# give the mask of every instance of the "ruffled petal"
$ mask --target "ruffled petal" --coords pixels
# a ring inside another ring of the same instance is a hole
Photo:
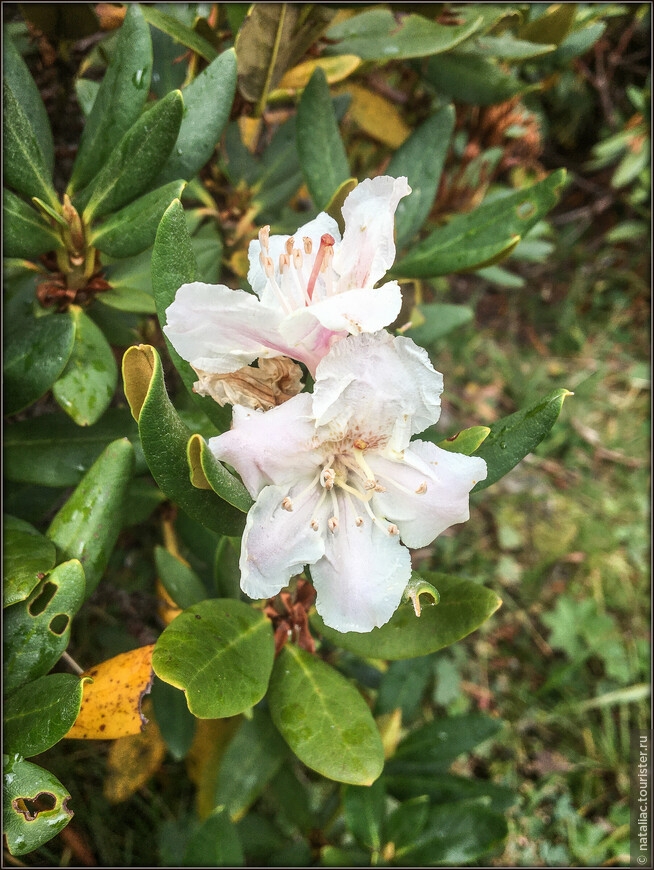
[[[346,496],[338,495],[339,523],[336,533],[327,532],[325,539],[325,555],[312,566],[311,575],[317,594],[316,608],[325,623],[340,632],[367,632],[386,623],[399,605],[411,573],[410,553],[400,543],[398,536],[389,534],[378,527],[365,513],[362,524],[357,525],[357,504]]]
[[[440,414],[440,397],[443,387],[443,376],[433,368],[426,351],[407,338],[395,337],[383,332],[351,336],[336,343],[317,368],[313,399],[313,410],[321,437],[336,440],[351,436],[366,441],[373,450],[387,445],[400,451],[408,445],[411,436],[437,421]]]
[[[291,485],[298,477],[308,474],[315,474],[322,461],[321,453],[313,448],[315,432],[311,411],[311,394],[302,394],[295,396],[282,404],[265,412],[234,406],[232,429],[208,440],[208,445],[215,457],[233,466],[240,475],[251,496],[256,497],[263,487],[270,485]]]
[[[394,240],[394,216],[399,200],[411,192],[406,177],[393,178],[388,175],[362,181],[346,198],[342,211],[345,224],[345,230],[342,243],[335,251],[334,267],[340,276],[339,289],[344,290],[352,288],[371,287],[384,276],[394,261],[396,252]]]
[[[366,459],[377,480],[387,491],[373,495],[372,508],[375,513],[386,517],[397,525],[404,543],[411,548],[426,546],[447,528],[469,519],[469,492],[477,482],[486,478],[486,462],[481,458],[446,451],[431,443],[417,440],[405,449],[402,461],[393,460],[379,453],[366,453]]]
[[[323,556],[325,549],[323,535],[312,527],[310,523],[315,519],[320,487],[312,487],[307,493],[307,486],[310,480],[299,478],[291,488],[272,486],[265,487],[261,492],[254,506],[249,511],[243,536],[240,561],[241,587],[245,594],[254,599],[267,598],[277,594],[288,582],[293,575],[301,572],[306,564],[312,564]],[[285,498],[289,498],[293,506],[291,512],[282,506]]]
[[[236,371],[259,357],[271,357],[289,354],[289,349],[284,346],[278,331],[281,315],[276,311],[265,307],[257,298],[242,290],[234,290],[222,285],[212,285],[197,282],[180,286],[172,303],[166,310],[167,322],[163,330],[177,352],[195,368],[204,372],[224,374]]]

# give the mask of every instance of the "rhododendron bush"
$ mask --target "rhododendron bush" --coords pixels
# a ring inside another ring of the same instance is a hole
[[[168,758],[196,757],[197,813],[181,833],[178,859],[187,865],[255,863],[263,858],[234,827],[283,769],[295,801],[305,782],[343,783],[335,798],[357,847],[340,851],[319,838],[285,862],[421,864],[477,861],[504,838],[511,796],[446,773],[451,761],[494,733],[499,722],[481,714],[427,724],[411,734],[375,711],[370,686],[357,676],[371,663],[418,659],[454,644],[490,620],[502,601],[477,578],[439,571],[439,536],[479,522],[479,492],[499,480],[549,435],[569,390],[558,388],[500,419],[469,418],[459,431],[439,422],[442,402],[456,390],[436,344],[473,314],[467,306],[441,302],[432,283],[444,275],[496,269],[538,236],[564,182],[566,170],[536,171],[526,158],[510,176],[499,146],[474,155],[463,148],[453,106],[516,104],[559,63],[562,68],[597,39],[594,24],[564,4],[540,14],[526,6],[426,4],[417,15],[396,5],[187,4],[131,5],[28,7],[6,19],[4,48],[4,183],[6,476],[10,484],[5,514],[5,831],[11,855],[30,854],[65,829],[73,814],[66,785],[35,757],[61,742],[111,740],[109,772],[149,759],[143,778],[109,792],[117,803],[136,791]],[[72,53],[79,138],[56,149],[33,53],[35,39]],[[148,615],[129,649],[113,647],[90,634],[75,627],[107,606],[115,572],[137,581]],[[198,771],[209,759],[215,774],[209,787]],[[419,784],[421,766],[442,788]]]

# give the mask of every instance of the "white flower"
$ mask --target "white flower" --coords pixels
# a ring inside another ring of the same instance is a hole
[[[342,208],[346,228],[342,240],[336,222],[324,212],[297,231],[295,237],[269,235],[269,227],[264,227],[250,244],[248,279],[256,295],[240,290],[197,282],[181,286],[166,313],[168,322],[163,329],[176,351],[200,373],[225,374],[241,369],[258,358],[285,355],[306,364],[312,373],[335,341],[350,334],[377,331],[395,320],[401,307],[401,292],[396,280],[374,288],[393,263],[396,251],[393,238],[394,214],[400,199],[411,192],[405,178],[384,177],[364,180],[349,194]]]
[[[253,599],[275,596],[307,564],[317,591],[317,609],[326,624],[342,632],[366,632],[387,622],[397,607],[411,574],[410,556],[400,539],[409,547],[423,547],[451,525],[469,518],[468,494],[476,482],[486,477],[486,464],[481,458],[449,453],[430,443],[409,438],[438,420],[443,377],[434,370],[426,353],[409,339],[382,333],[352,336],[340,341],[317,367],[314,394],[303,393],[264,413],[234,406],[232,430],[208,441],[215,456],[236,468],[256,502],[248,514],[241,550],[241,589]]]

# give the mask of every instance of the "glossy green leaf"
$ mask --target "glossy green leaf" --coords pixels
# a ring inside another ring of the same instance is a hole
[[[410,603],[401,605],[387,624],[364,635],[355,632],[341,633],[325,625],[317,614],[312,615],[311,622],[313,627],[335,645],[361,656],[395,660],[413,658],[434,652],[460,640],[478,628],[499,608],[501,601],[494,592],[476,583],[449,575],[432,572],[421,572],[425,579],[437,588],[441,596],[439,605],[423,607],[421,616],[417,618]]]
[[[183,113],[183,99],[180,91],[173,91],[145,111],[124,135],[109,155],[103,167],[92,182],[92,192],[84,211],[84,219],[89,222],[114,211],[131,202],[146,190],[164,165],[174,145],[178,135]],[[87,198],[82,194],[82,202]]]
[[[380,735],[367,705],[353,684],[326,663],[295,646],[288,644],[282,649],[275,663],[268,694],[270,712],[276,726],[292,750],[304,764],[328,778],[356,785],[371,785],[379,776],[383,768],[384,756]]]
[[[396,852],[411,844],[424,828],[429,813],[429,799],[427,795],[422,795],[404,801],[392,811],[386,819],[384,825],[384,842],[393,843]]]
[[[412,774],[445,772],[456,758],[464,753],[468,753],[478,745],[496,735],[502,729],[504,722],[481,714],[466,714],[458,716],[436,719],[411,732],[399,743],[393,756],[388,763],[387,773]]]
[[[81,190],[99,173],[122,138],[139,119],[149,91],[152,71],[152,47],[148,27],[144,19],[141,6],[136,2],[128,6],[124,21],[120,28],[111,60],[92,104],[92,108],[86,121],[74,165],[68,192]]]
[[[147,472],[147,465],[143,456],[137,427],[127,408],[110,408],[94,426],[81,428],[64,414],[46,414],[20,421],[4,428],[4,474],[9,480],[55,487],[75,486],[109,443],[124,435],[129,438],[135,450],[135,474]]]
[[[260,795],[288,757],[288,749],[275,728],[268,713],[264,709],[254,708],[251,719],[244,719],[237,732],[230,742],[220,762],[215,795],[215,805],[224,806],[233,822],[240,819]]]
[[[90,244],[110,257],[125,258],[141,253],[153,244],[161,218],[172,201],[180,197],[186,185],[183,180],[170,182],[143,196],[113,214],[91,233]]]
[[[79,561],[72,560],[61,564],[37,586],[26,600],[12,605],[4,610],[4,691],[8,693],[16,689],[22,684],[46,674],[59,659],[69,643],[71,620],[83,602],[85,587],[84,571]]]
[[[143,451],[153,477],[163,492],[192,518],[211,529],[226,534],[240,534],[244,526],[245,516],[235,508],[220,499],[212,492],[197,489],[190,483],[186,451],[188,441],[192,433],[180,418],[167,395],[160,358],[154,349],[145,344],[128,349],[123,359],[123,375],[126,395],[134,417],[138,422]]]
[[[364,60],[387,61],[393,59],[420,57],[447,52],[479,29],[483,18],[472,15],[470,21],[461,25],[451,26],[441,25],[420,15],[412,14],[404,16],[399,24],[392,12],[385,9],[371,9],[354,16],[331,27],[327,33],[328,43],[324,54],[332,55],[353,54]]]
[[[559,189],[565,179],[565,170],[561,169],[554,172],[541,181],[524,189],[497,197],[468,214],[455,217],[444,227],[434,231],[395,264],[392,270],[393,274],[406,277],[431,277],[488,265],[502,255],[508,255],[519,241],[557,202]]]
[[[205,223],[196,230],[191,238],[191,245],[197,265],[197,280],[215,284],[220,282],[222,266],[223,242],[216,222],[212,220]]]
[[[204,600],[207,595],[207,590],[198,575],[188,565],[161,546],[156,546],[154,552],[155,564],[159,578],[173,600],[181,609],[185,609]]]
[[[315,205],[320,211],[328,204],[342,183],[348,181],[351,174],[346,153],[340,134],[326,78],[322,70],[317,67],[303,92],[298,106],[296,124],[297,148],[302,172]]]
[[[572,32],[564,39],[551,56],[551,61],[558,67],[565,66],[577,57],[581,56],[587,52],[603,34],[606,28],[606,22],[596,22],[588,26]]]
[[[274,656],[274,643],[271,623],[261,612],[242,602],[229,599],[212,599],[200,603],[184,611],[161,634],[155,646],[152,662],[155,673],[164,681],[185,691],[190,712],[199,718],[222,718],[239,714],[260,701],[267,689]]]
[[[184,852],[182,866],[189,867],[235,867],[244,865],[244,857],[242,847],[235,829],[226,810],[222,808],[216,808],[190,836]]]
[[[186,757],[191,747],[195,733],[196,723],[195,717],[189,712],[184,692],[155,677],[151,692],[154,715],[161,734],[173,758],[178,761]]]
[[[41,677],[18,688],[6,701],[4,707],[4,751],[8,754],[30,757],[44,752],[60,741],[72,726],[80,710],[84,679],[61,672]]]
[[[166,309],[171,305],[180,286],[197,279],[197,264],[182,205],[177,199],[167,209],[158,228],[152,255],[152,284],[159,322],[162,327],[166,324]],[[227,430],[232,419],[229,408],[221,408],[212,398],[205,396],[201,397],[193,392],[193,385],[197,379],[197,375],[188,363],[179,356],[165,336],[164,336],[170,357],[195,403],[215,424],[221,432]]]
[[[537,84],[527,84],[512,73],[505,71],[492,60],[487,58],[468,54],[453,53],[432,59],[428,64],[425,73],[425,79],[436,88],[438,92],[457,102],[472,105],[488,106],[506,101],[519,94],[524,94],[541,86]]]
[[[497,58],[509,61],[516,60],[526,60],[552,53],[555,49],[556,45],[541,44],[516,38],[509,32],[505,32],[499,35],[485,35],[474,38],[461,45],[457,49],[457,55],[474,55]]]
[[[474,426],[460,431],[454,435],[442,440],[435,441],[440,448],[450,452],[461,453],[465,455],[472,455],[479,447],[488,436],[491,431],[489,427],[481,426]],[[424,433],[422,433],[420,438],[424,438]]]
[[[53,396],[62,409],[80,426],[92,425],[102,416],[112,399],[116,388],[117,378],[117,368],[112,350],[103,333],[79,306],[71,306],[69,312],[75,327],[75,338],[72,352],[65,369],[53,386]]]
[[[243,512],[247,512],[253,504],[253,500],[242,483],[227,470],[221,462],[217,460],[202,437],[196,433],[190,439],[187,449],[190,471],[190,478],[193,485],[202,489],[210,488],[223,499]]]
[[[146,21],[171,37],[182,45],[190,49],[204,59],[210,62],[216,58],[217,54],[216,49],[206,40],[192,29],[177,18],[151,6],[142,6],[141,10]]]
[[[475,453],[486,461],[488,470],[487,478],[476,485],[472,491],[476,492],[493,484],[511,470],[547,436],[558,418],[565,398],[573,393],[565,389],[556,389],[542,399],[519,411],[492,424],[490,433]]]
[[[47,164],[33,126],[19,100],[21,91],[15,94],[10,81],[6,76],[3,80],[3,162],[4,184],[29,197],[37,196],[55,208],[59,208],[59,201],[51,181],[51,172]]]
[[[10,36],[6,25],[3,29],[3,75],[9,84],[13,93],[29,120],[41,153],[49,177],[51,177],[54,166],[54,143],[49,119],[38,88],[25,62]]]
[[[152,314],[156,313],[156,307],[153,298],[151,294],[139,288],[120,285],[103,292],[97,299],[100,304],[118,311],[147,314]]]
[[[438,110],[419,126],[393,155],[385,172],[392,177],[407,176],[412,191],[410,195],[401,199],[396,210],[395,221],[396,244],[399,248],[410,242],[421,228],[431,209],[438,189],[445,158],[448,152],[454,125],[455,115],[453,106],[449,105]]]
[[[382,844],[382,827],[385,814],[386,794],[383,779],[379,778],[370,786],[356,786],[348,785],[343,788],[343,806],[346,825],[358,844],[378,852]]]
[[[28,523],[15,517],[4,515],[3,520],[3,607],[7,607],[28,597],[39,582],[55,566],[56,552],[53,544]]]
[[[211,157],[230,114],[236,87],[236,57],[232,48],[215,58],[183,91],[184,114],[175,146],[156,180],[159,185],[179,178],[188,180],[195,176]]]
[[[54,314],[25,320],[20,324],[15,324],[6,337],[4,349],[4,414],[13,414],[29,406],[43,395],[62,374],[73,349],[75,331],[74,324],[69,314]]]
[[[47,535],[66,558],[79,559],[84,569],[86,580],[86,597],[90,596],[97,586],[106,567],[121,527],[126,493],[132,476],[134,460],[134,450],[126,437],[110,443],[82,479],[72,494],[58,512],[47,530]]]
[[[66,806],[71,795],[52,774],[37,765],[15,757],[3,756],[3,813],[4,829],[10,854],[17,856],[32,852],[54,837],[68,824],[74,813]],[[42,796],[50,797],[53,802],[52,809],[38,810],[33,806],[33,801]]]
[[[35,210],[14,194],[3,188],[3,254],[7,257],[35,258],[41,254],[54,250],[62,246],[61,238],[56,233]]]
[[[457,328],[473,320],[475,312],[469,306],[435,302],[415,306],[410,315],[412,322],[418,321],[418,325],[412,327],[406,333],[412,340],[421,345],[428,346],[441,339]]]
[[[100,87],[100,82],[82,78],[75,81],[75,91],[78,103],[85,118],[88,118],[91,112]]]

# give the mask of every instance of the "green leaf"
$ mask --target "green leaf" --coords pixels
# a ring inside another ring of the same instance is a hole
[[[558,418],[565,397],[573,394],[566,389],[556,389],[542,399],[519,411],[492,424],[490,433],[475,453],[486,461],[488,472],[486,480],[478,482],[472,491],[476,492],[490,486],[511,470],[545,438]]]
[[[410,253],[395,264],[391,273],[405,277],[431,277],[489,265],[502,255],[508,255],[520,240],[557,202],[559,189],[565,179],[565,169],[554,172],[541,181],[524,189],[497,197],[468,214],[455,217],[445,227],[435,230],[425,239],[413,247]]]
[[[471,455],[476,451],[486,438],[490,432],[490,428],[483,426],[476,426],[462,430],[446,439],[440,440],[440,435],[433,434],[428,430],[420,435],[420,439],[433,441],[439,447],[450,452],[459,453],[466,455]]]
[[[9,34],[9,29],[5,26],[3,30],[3,74],[19,104],[30,122],[34,135],[42,155],[45,167],[50,179],[54,166],[54,143],[49,119],[38,88],[26,64],[11,38]]]
[[[127,350],[123,359],[123,373],[125,392],[134,417],[137,421],[144,454],[154,478],[161,490],[193,519],[213,530],[226,534],[240,534],[244,526],[243,514],[210,492],[197,489],[190,483],[186,450],[191,431],[180,418],[167,395],[160,358],[154,349],[146,345],[140,345]]]
[[[411,765],[411,772],[405,773],[399,761],[389,769],[385,779],[389,793],[401,801],[423,795],[428,795],[431,803],[444,804],[473,801],[489,806],[499,812],[505,812],[516,803],[518,796],[514,790],[508,787],[496,784],[490,780],[476,779],[441,772],[437,764],[426,762],[421,770],[417,764]]]
[[[159,185],[180,178],[191,180],[211,157],[230,114],[236,87],[236,56],[232,48],[215,58],[183,91],[184,114],[175,146],[156,180]]]
[[[124,408],[110,408],[92,428],[79,428],[68,416],[61,414],[46,414],[18,422],[6,427],[4,432],[5,474],[9,480],[55,487],[75,486],[109,443],[124,435],[130,439],[135,450],[135,473],[140,474],[147,471],[147,465],[143,456],[137,427],[129,411]]]
[[[189,48],[205,60],[212,62],[217,56],[217,51],[209,42],[177,18],[167,14],[151,6],[141,6],[141,10],[146,21],[150,24],[168,35],[185,47]]]
[[[73,560],[61,564],[39,583],[28,598],[7,608],[4,613],[4,691],[9,693],[24,683],[46,674],[59,659],[69,643],[71,620],[83,602],[85,587],[84,571],[79,561]]]
[[[193,282],[197,276],[197,265],[182,205],[176,199],[165,212],[158,229],[152,255],[152,284],[159,322],[162,328],[166,323],[166,310],[173,302],[177,291],[182,284]],[[179,356],[170,343],[168,339],[164,336],[170,357],[195,403],[222,432],[228,429],[231,421],[231,414],[229,408],[221,408],[212,398],[205,396],[201,397],[193,392],[193,385],[197,379],[197,375],[188,363]]]
[[[511,73],[506,72],[492,60],[487,58],[468,54],[454,53],[434,58],[428,63],[424,78],[442,94],[459,103],[486,106],[504,102],[519,94],[523,94],[539,88],[539,84],[527,84]]]
[[[413,322],[418,321],[421,325],[416,325],[407,331],[407,335],[418,344],[428,346],[441,339],[455,329],[473,320],[474,312],[472,308],[464,305],[457,305],[446,303],[430,303],[415,306],[410,316]]]
[[[164,185],[145,195],[121,209],[92,231],[90,238],[90,245],[111,257],[122,258],[130,257],[140,253],[148,248],[153,244],[161,218],[172,201],[180,197],[186,185],[185,181],[177,180]]]
[[[50,572],[56,561],[56,551],[54,545],[27,522],[11,516],[5,515],[3,519],[3,607],[7,607],[28,597],[44,575]]]
[[[558,67],[567,66],[573,59],[586,53],[603,34],[606,28],[606,22],[596,22],[584,28],[575,31],[569,34],[557,48],[555,52],[551,56],[551,62]]]
[[[354,16],[331,27],[327,33],[329,42],[325,49],[325,55],[353,54],[364,60],[387,61],[393,59],[420,57],[447,52],[479,29],[483,18],[473,16],[469,22],[456,26],[444,26],[416,14],[405,15],[399,24],[391,11],[383,9],[372,9]]]
[[[55,516],[46,533],[65,557],[79,559],[84,569],[86,580],[86,598],[90,596],[97,586],[106,567],[122,524],[124,499],[132,476],[134,459],[134,450],[126,437],[115,441],[108,445]]]
[[[182,760],[188,754],[195,734],[196,720],[189,711],[184,693],[178,689],[155,677],[151,692],[154,715],[161,734],[171,754],[176,761]]]
[[[382,844],[381,831],[385,814],[386,794],[383,779],[380,778],[370,786],[356,786],[348,785],[343,788],[343,804],[345,821],[349,830],[359,845],[376,851],[380,850]]]
[[[172,91],[144,112],[125,134],[111,152],[103,167],[93,181],[91,196],[84,210],[83,218],[88,222],[112,212],[132,201],[145,191],[164,165],[177,139],[184,109],[181,91]],[[81,196],[84,202],[86,195],[85,191]]]
[[[191,245],[197,265],[197,280],[217,284],[220,280],[222,265],[223,242],[216,222],[211,220],[198,228],[191,238]]]
[[[62,247],[61,239],[36,211],[13,193],[4,188],[3,193],[3,253],[5,257],[28,258],[34,259],[40,255],[56,249]]]
[[[347,848],[343,848],[327,845],[320,848],[320,866],[327,867],[369,867],[371,862],[371,857],[369,851],[365,851],[351,847]]]
[[[521,26],[518,32],[519,37],[524,40],[528,40],[537,43],[559,45],[566,37],[574,23],[577,10],[577,3],[560,3],[549,6],[543,14],[536,17]]]
[[[296,130],[298,155],[303,175],[312,198],[317,208],[321,210],[329,203],[341,184],[349,180],[351,174],[345,149],[340,135],[327,81],[323,71],[317,67],[303,92],[297,109]]]
[[[202,437],[196,433],[189,441],[187,449],[190,472],[190,479],[193,485],[202,489],[211,489],[223,499],[243,512],[247,512],[253,504],[253,500],[244,485],[225,468],[221,462],[217,460]]]
[[[115,392],[117,379],[117,368],[112,350],[103,333],[79,306],[70,306],[69,313],[75,327],[75,339],[72,352],[63,373],[53,386],[53,396],[62,409],[80,426],[86,426],[94,424],[106,410]]]
[[[85,118],[88,118],[91,112],[100,87],[100,83],[89,79],[80,78],[75,81],[75,91],[78,103]]]
[[[365,634],[353,632],[341,633],[325,625],[317,614],[312,614],[311,623],[316,630],[335,645],[361,656],[395,660],[413,658],[434,652],[460,640],[478,628],[499,608],[501,601],[495,593],[479,584],[449,575],[432,572],[421,572],[426,580],[437,588],[441,597],[437,606],[423,608],[421,616],[416,618],[412,604],[407,603],[400,606],[388,623]]]
[[[83,131],[68,190],[69,194],[82,189],[89,184],[107,162],[121,139],[139,119],[149,91],[152,71],[152,48],[149,30],[138,2],[127,6],[127,13],[118,33],[112,58],[95,97]]]
[[[60,209],[59,201],[51,181],[51,174],[32,125],[19,100],[21,93],[15,94],[8,78],[3,79],[3,161],[4,183],[28,197],[37,196],[55,208]]]
[[[264,709],[255,708],[251,719],[244,719],[237,732],[230,742],[220,763],[215,795],[215,805],[224,806],[233,821],[238,821],[258,798],[289,756],[286,745],[275,728],[268,713]]]
[[[385,172],[392,177],[407,176],[412,191],[410,195],[400,200],[395,215],[396,246],[401,247],[413,239],[422,226],[432,207],[439,185],[445,158],[448,152],[454,125],[455,115],[453,106],[449,105],[438,110],[418,127],[394,154]]]
[[[388,668],[383,675],[379,687],[375,709],[375,715],[390,713],[399,708],[402,710],[402,722],[408,722],[415,716],[418,711],[420,703],[428,684],[433,676],[433,660],[426,655],[417,659],[408,659],[391,662]]]
[[[496,735],[504,725],[503,721],[480,714],[468,714],[436,719],[411,732],[399,743],[393,756],[388,762],[387,773],[412,774],[446,772],[451,764],[458,756],[471,751],[474,747]]]
[[[205,599],[207,594],[206,588],[199,577],[188,565],[161,546],[156,546],[154,552],[155,564],[159,578],[164,587],[178,607],[185,609]]]
[[[8,754],[30,757],[44,752],[60,741],[72,726],[80,710],[84,680],[89,679],[61,673],[57,673],[41,677],[20,687],[6,701],[4,707],[4,751]]]
[[[4,414],[13,414],[29,406],[47,392],[64,370],[73,349],[75,331],[74,324],[69,314],[52,314],[35,319],[29,318],[15,325],[6,337],[4,351]]]
[[[429,799],[427,795],[422,795],[404,801],[389,814],[384,825],[384,841],[395,845],[395,852],[407,846],[411,845],[424,828],[429,813]]]
[[[212,599],[197,604],[181,613],[161,634],[155,646],[152,662],[155,673],[164,681],[184,690],[190,712],[198,718],[221,718],[237,715],[260,701],[266,691],[274,657],[274,643],[271,623],[262,612],[241,602],[230,599]]]
[[[219,807],[206,818],[197,830],[192,833],[185,848],[182,866],[189,867],[235,867],[244,865],[243,851],[236,830],[233,825],[226,810]]]
[[[457,55],[476,55],[503,59],[508,61],[530,59],[552,53],[557,46],[516,39],[509,31],[496,36],[486,34],[468,41],[457,48]]]
[[[121,286],[114,287],[102,293],[98,298],[99,303],[117,311],[151,314],[156,313],[156,308],[152,294],[137,287]]]
[[[383,747],[380,736],[367,704],[352,683],[326,663],[293,645],[286,644],[275,662],[268,695],[269,707],[274,723],[290,747],[304,764],[326,777],[355,785],[371,785],[381,773],[384,761]]]
[[[29,853],[38,848],[58,834],[69,822],[73,814],[67,806],[70,794],[52,774],[38,766],[15,757],[3,756],[4,775],[3,806],[4,828],[10,853],[15,856]],[[37,810],[31,803],[41,796],[49,796],[54,803],[51,809]]]

